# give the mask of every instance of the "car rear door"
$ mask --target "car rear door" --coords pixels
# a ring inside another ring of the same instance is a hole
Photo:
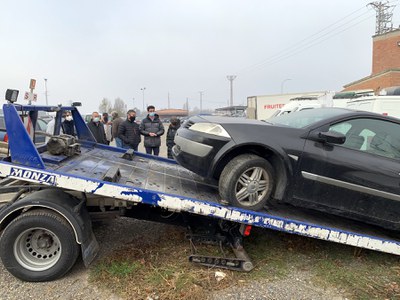
[[[299,199],[307,201],[310,206],[325,208],[346,215],[347,213],[359,215],[369,219],[397,221],[400,215],[400,124],[389,120],[369,118],[355,118],[335,124],[329,124],[311,131],[305,145],[304,151],[299,163],[298,178],[294,196]],[[320,132],[329,130],[343,133],[347,137],[343,145],[323,143],[316,138]]]

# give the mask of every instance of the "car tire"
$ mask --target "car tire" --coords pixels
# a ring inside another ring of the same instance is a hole
[[[255,211],[261,210],[266,204],[270,198],[275,186],[274,177],[274,170],[270,163],[265,159],[253,154],[244,154],[236,157],[229,162],[222,171],[219,181],[219,186],[220,196],[232,206],[238,207]]]
[[[79,255],[79,246],[75,239],[75,235],[69,223],[59,215],[51,211],[40,209],[26,212],[16,218],[4,229],[0,239],[0,255],[5,268],[16,277],[24,281],[28,281],[37,282],[54,280],[59,278],[69,271],[75,263]]]

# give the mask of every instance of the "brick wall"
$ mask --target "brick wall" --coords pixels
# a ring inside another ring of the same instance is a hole
[[[379,75],[363,80],[361,80],[352,84],[345,86],[344,90],[342,91],[348,91],[366,89],[372,89],[376,92],[379,92],[382,88],[394,86],[400,86],[400,70],[395,70],[397,71],[392,71],[386,72],[381,75]]]
[[[396,30],[391,32],[373,37],[373,56],[372,75],[376,74],[389,69],[400,68],[400,47],[398,43],[400,43],[400,30]]]

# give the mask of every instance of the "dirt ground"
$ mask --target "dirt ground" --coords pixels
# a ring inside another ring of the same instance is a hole
[[[100,288],[89,282],[89,271],[79,259],[78,262],[70,272],[62,278],[53,282],[37,283],[23,282],[15,278],[0,264],[0,300],[17,299],[34,299],[38,300],[45,299],[120,299],[118,296],[105,289]],[[309,279],[307,272],[294,270],[288,278],[271,282],[260,280],[252,281],[241,287],[232,287],[228,289],[211,293],[208,299],[224,299],[228,300],[255,299],[345,299],[339,290],[329,290],[316,286]],[[116,219],[94,223],[94,231],[101,248],[98,259],[104,258],[114,250],[124,245],[136,237],[142,236],[144,231],[148,232],[148,239],[157,239],[159,235],[168,234],[169,225],[155,223],[124,218]],[[148,300],[153,299],[149,295]]]

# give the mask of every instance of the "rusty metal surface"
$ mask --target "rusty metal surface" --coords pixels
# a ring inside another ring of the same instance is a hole
[[[133,160],[127,160],[122,158],[122,154],[107,150],[101,149],[93,149],[93,150],[83,153],[72,160],[61,163],[56,169],[60,172],[97,179],[102,179],[109,169],[113,167],[118,167],[121,173],[121,177],[118,183],[139,188],[165,193],[215,202],[219,200],[218,187],[205,182],[203,178],[184,168],[179,165],[135,155]]]

